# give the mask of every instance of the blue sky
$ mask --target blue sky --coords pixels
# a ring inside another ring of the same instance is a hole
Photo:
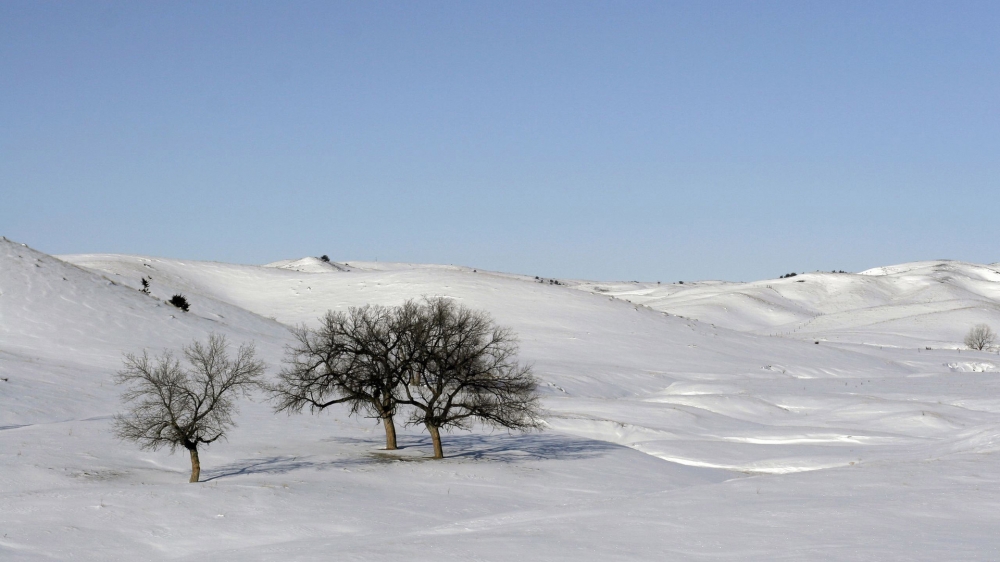
[[[334,259],[449,263],[555,277],[658,280],[761,279],[793,271],[854,270],[912,260],[944,258],[1000,262],[1000,2],[195,2],[4,2],[0,3],[0,234],[50,253],[113,252],[249,263],[324,254]]]

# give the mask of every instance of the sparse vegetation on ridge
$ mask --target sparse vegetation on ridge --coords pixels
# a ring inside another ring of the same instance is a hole
[[[187,300],[183,295],[179,294],[174,294],[168,302],[169,303],[185,312],[189,312],[189,304]]]

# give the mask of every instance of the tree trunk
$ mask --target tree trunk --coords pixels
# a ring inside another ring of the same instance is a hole
[[[397,445],[396,432],[392,415],[384,415],[382,418],[384,425],[386,437],[386,450],[397,450]]]
[[[438,459],[444,458],[439,429],[437,426],[427,425],[427,428],[432,438],[433,445],[434,449],[434,454],[433,458]]]
[[[199,482],[200,474],[200,462],[197,447],[189,449],[192,468],[191,476],[189,482],[191,483],[195,483]]]

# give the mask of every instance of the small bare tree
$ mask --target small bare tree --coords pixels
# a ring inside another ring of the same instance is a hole
[[[402,306],[393,308],[370,305],[350,309],[348,313],[330,311],[322,318],[320,327],[313,331],[303,327],[294,332],[298,342],[287,349],[285,368],[279,373],[279,381],[270,390],[277,411],[300,412],[306,407],[315,412],[336,404],[348,404],[351,415],[363,414],[382,420],[386,437],[386,450],[397,449],[395,421],[398,403],[397,387],[412,368],[416,350],[405,344],[416,320],[417,304],[408,302]]]
[[[964,342],[970,349],[979,350],[985,350],[992,347],[996,339],[996,333],[986,324],[977,324],[970,329],[965,338]]]
[[[510,329],[498,326],[487,312],[472,310],[446,299],[428,299],[419,309],[419,320],[409,334],[408,346],[415,350],[417,358],[414,369],[401,388],[404,396],[401,402],[414,408],[408,424],[423,424],[432,438],[435,458],[444,458],[440,430],[450,428],[469,429],[475,421],[496,428],[525,431],[541,428],[537,382],[529,367],[517,362],[518,345],[516,336]]]
[[[144,449],[156,450],[168,446],[172,454],[180,446],[189,451],[192,468],[190,483],[198,482],[200,477],[199,445],[208,445],[225,436],[227,431],[235,425],[233,418],[237,412],[236,399],[241,395],[245,397],[259,384],[265,368],[263,363],[255,359],[254,343],[239,346],[235,359],[229,359],[225,337],[213,333],[205,344],[197,341],[182,350],[191,368],[184,369],[169,351],[151,360],[145,350],[141,355],[125,354],[124,367],[115,377],[115,383],[127,386],[122,398],[128,410],[115,416],[114,431],[119,439],[136,442]]]

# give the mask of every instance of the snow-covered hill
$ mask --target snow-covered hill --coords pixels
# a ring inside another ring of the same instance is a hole
[[[911,347],[960,348],[965,334],[972,325],[986,322],[1000,327],[1000,266],[938,260],[877,268],[856,274],[840,273],[807,273],[787,278],[745,283],[709,282],[677,284],[576,282],[572,285],[577,289],[612,296],[663,311],[750,333],[873,345]]]
[[[335,262],[325,261],[319,258],[310,257],[293,260],[284,260],[267,264],[263,267],[268,267],[291,270],[300,272],[319,273],[334,271],[350,271],[349,266]]]
[[[538,283],[532,278],[452,266],[323,261],[310,258],[253,266],[117,255],[48,256],[4,239],[0,244],[0,505],[0,559],[74,559],[361,560],[501,560],[826,559],[837,560],[988,559],[997,549],[1000,465],[1000,356],[955,349],[971,323],[996,320],[1000,281],[996,267],[947,262],[926,262],[851,274],[813,274],[749,284]],[[403,434],[400,453],[381,452],[379,427],[338,410],[315,416],[274,415],[266,403],[248,403],[229,442],[213,445],[202,454],[204,485],[186,485],[184,457],[138,450],[110,438],[108,417],[120,407],[111,376],[126,351],[173,349],[215,331],[235,342],[253,340],[273,373],[289,340],[288,326],[313,323],[323,312],[371,302],[392,305],[423,296],[445,296],[489,311],[521,336],[523,355],[543,382],[549,431],[525,436],[478,432],[447,435],[444,461],[422,461],[430,447],[419,427]],[[179,292],[192,304],[187,314],[163,302]],[[142,277],[151,277],[151,296],[138,292]]]

